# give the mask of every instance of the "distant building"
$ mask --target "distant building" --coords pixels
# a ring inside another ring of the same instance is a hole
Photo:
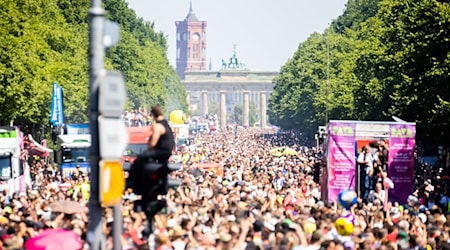
[[[228,59],[221,59],[221,68],[218,70],[213,70],[210,62],[208,67],[206,60],[206,21],[199,21],[193,12],[191,3],[188,15],[183,21],[176,21],[177,35],[177,50],[176,71],[187,91],[187,101],[190,111],[204,116],[209,115],[218,115],[220,128],[224,128],[228,123],[232,122],[231,116],[236,105],[243,104],[243,126],[250,126],[249,121],[250,103],[255,104],[258,119],[261,127],[267,127],[267,111],[268,99],[273,90],[273,80],[278,74],[278,72],[266,71],[254,71],[247,69],[244,63],[240,61],[236,54],[236,45],[234,45],[232,56]],[[218,114],[213,114],[209,112],[209,108],[214,106],[219,107]]]
[[[194,71],[201,71],[207,69],[206,54],[206,33],[207,21],[200,21],[195,15],[192,8],[192,2],[188,14],[183,21],[176,21],[176,40],[177,38],[176,47],[176,71],[181,80],[185,79],[185,72]]]
[[[265,127],[267,120],[267,111],[268,99],[273,90],[273,79],[279,74],[276,72],[264,71],[238,70],[233,70],[206,71],[198,72],[186,72],[186,79],[182,81],[187,91],[187,102],[192,113],[199,113],[204,116],[208,114],[215,115],[208,110],[213,106],[219,107],[220,127],[224,127],[228,123],[232,122],[230,118],[233,114],[234,107],[239,104],[242,104],[244,109],[244,125],[249,126],[248,114],[250,102],[253,102],[256,106],[259,120],[261,125]]]

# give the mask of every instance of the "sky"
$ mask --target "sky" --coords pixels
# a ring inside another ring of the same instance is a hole
[[[212,70],[220,70],[222,58],[227,62],[232,55],[234,46],[236,46],[236,53],[239,61],[244,63],[246,68],[253,70],[259,70],[278,71],[294,54],[300,43],[305,41],[312,33],[317,32],[322,33],[329,25],[335,19],[343,13],[347,0],[191,0],[193,11],[200,21],[207,21],[206,36],[206,53],[207,63],[211,62]],[[127,0],[129,7],[135,11],[137,15],[146,21],[153,22],[156,31],[166,34],[168,42],[168,48],[167,55],[170,63],[175,69],[176,55],[176,30],[175,21],[182,21],[189,13],[190,0]]]

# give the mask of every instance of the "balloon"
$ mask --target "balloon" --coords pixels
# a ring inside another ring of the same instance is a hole
[[[174,124],[184,124],[185,122],[185,116],[183,111],[181,110],[175,110],[171,112],[169,118],[170,122]]]
[[[316,231],[317,227],[316,224],[315,224],[308,222],[303,225],[303,229],[306,234],[311,234]]]
[[[353,232],[354,226],[352,222],[346,218],[345,217],[341,217],[336,220],[335,225],[336,230],[338,233],[339,234],[343,236],[348,236],[352,234]]]
[[[383,180],[383,184],[386,190],[387,189],[389,188],[392,189],[394,188],[394,184],[390,178],[386,177]]]
[[[355,216],[354,218],[353,214],[348,214],[343,217],[353,224],[355,223]]]
[[[344,190],[339,193],[338,198],[339,203],[346,209],[350,209],[353,205],[357,203],[357,195],[354,191],[350,190]]]

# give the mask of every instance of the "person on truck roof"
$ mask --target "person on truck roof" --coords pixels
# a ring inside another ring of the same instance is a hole
[[[173,136],[173,132],[169,125],[168,121],[164,117],[164,115],[161,108],[155,105],[150,112],[151,117],[154,119],[154,123],[149,132],[150,134],[147,151],[144,152],[138,156],[133,165],[139,166],[142,162],[151,159],[162,162],[167,162],[172,154],[172,150],[174,149],[175,145],[175,140]]]
[[[130,177],[133,182],[134,188],[135,193],[140,194],[144,191],[142,190],[137,190],[137,188],[142,187],[144,180],[140,179],[139,177],[145,176],[142,167],[144,163],[150,160],[154,160],[160,162],[165,162],[167,163],[170,157],[175,146],[173,132],[170,127],[168,122],[164,116],[161,108],[157,106],[151,108],[151,116],[155,121],[153,125],[152,132],[149,139],[148,146],[148,150],[139,155],[131,167]]]
[[[148,150],[150,153],[150,157],[167,161],[171,155],[174,147],[174,141],[173,132],[167,120],[166,120],[160,107],[156,106],[151,108],[151,115],[155,121],[152,127],[152,133],[149,139]]]

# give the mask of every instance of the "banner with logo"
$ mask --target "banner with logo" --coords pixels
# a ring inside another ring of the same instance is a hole
[[[349,189],[354,190],[355,188],[356,175],[355,146],[355,123],[347,122],[334,122],[330,121],[328,129],[329,138],[328,149],[328,192],[328,202],[335,202],[340,192]]]
[[[69,135],[75,135],[90,134],[90,128],[89,124],[67,124],[66,127],[66,134]]]
[[[62,87],[59,86],[57,82],[54,82],[53,85],[52,96],[52,100],[50,118],[50,123],[54,126],[63,125],[64,123],[64,117],[63,96],[63,92]]]
[[[391,201],[395,201],[406,205],[408,196],[413,193],[414,179],[414,170],[415,164],[414,160],[415,140],[416,129],[414,124],[391,124],[390,127],[389,150],[388,163],[388,175],[394,184],[394,188],[389,190],[389,197]]]

